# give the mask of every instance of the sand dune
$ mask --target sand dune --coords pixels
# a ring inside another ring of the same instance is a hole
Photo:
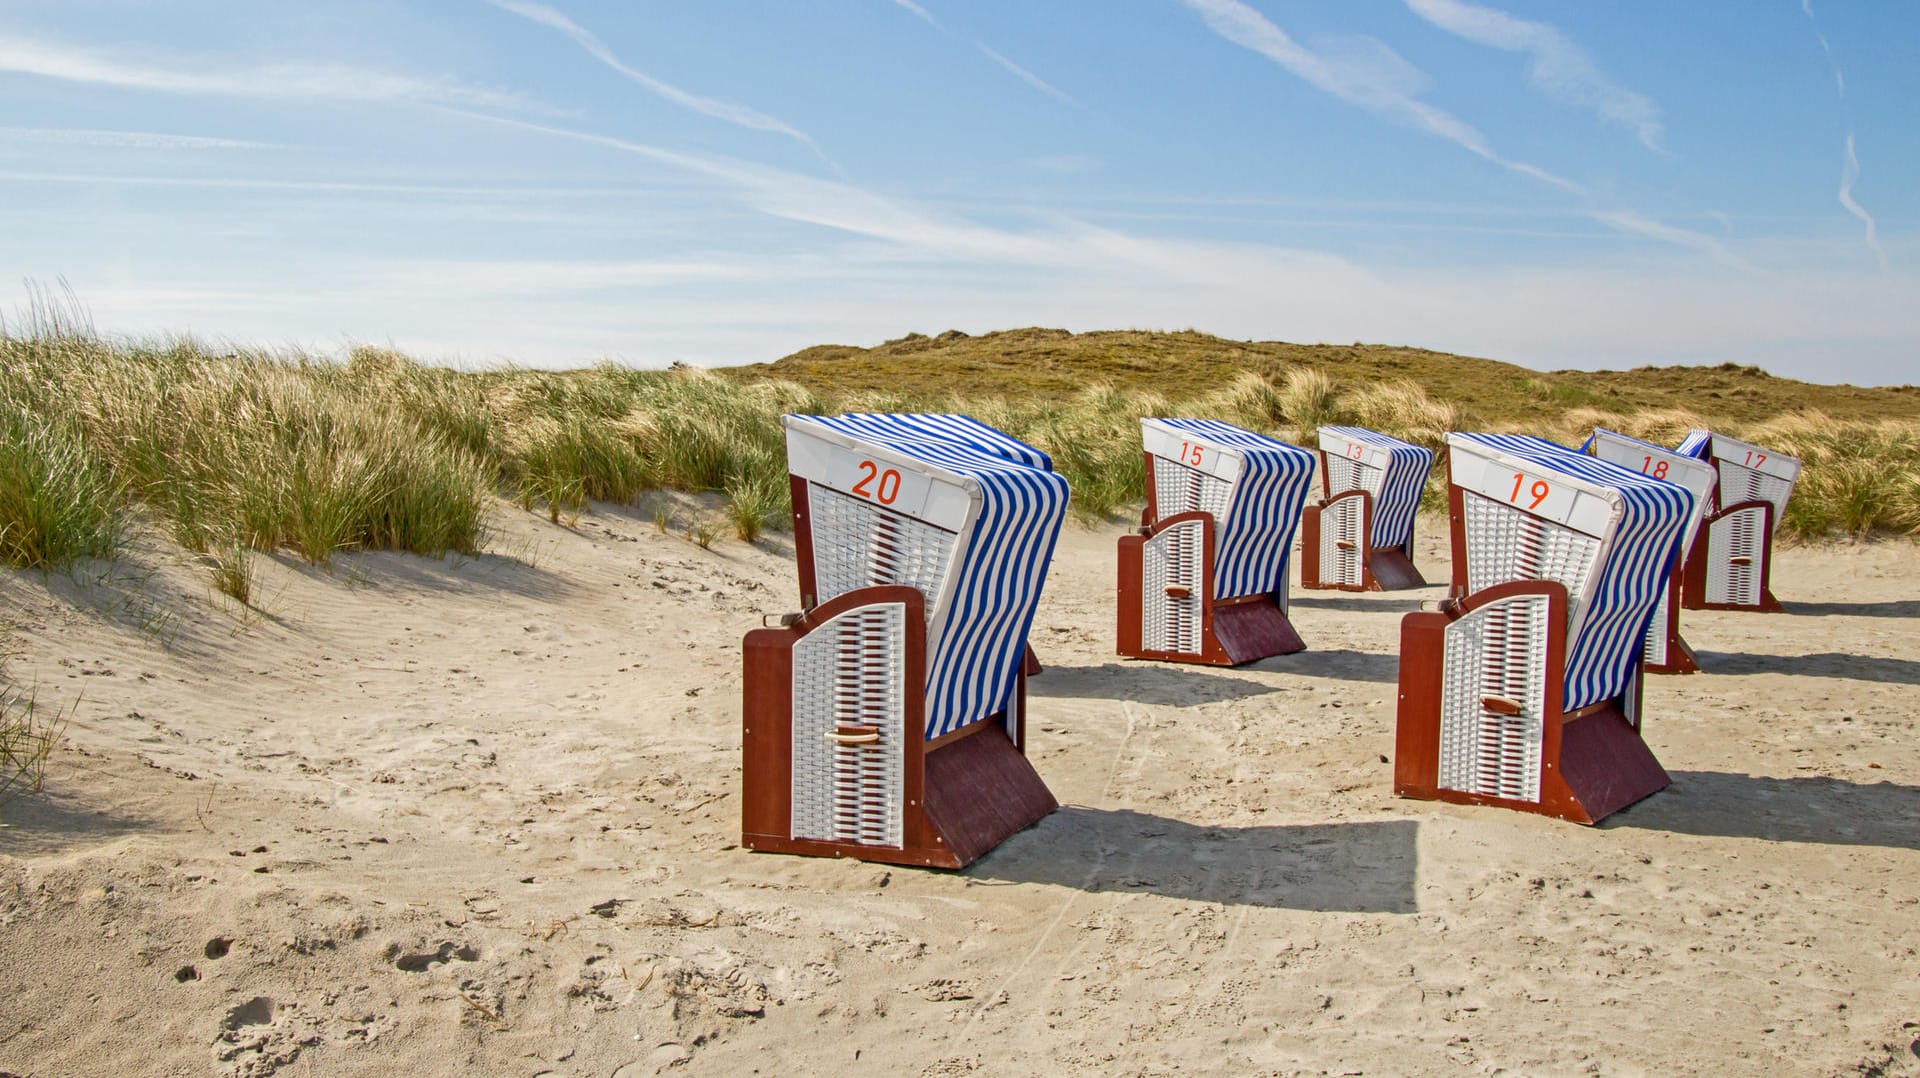
[[[1035,762],[1066,807],[961,874],[747,853],[738,848],[739,636],[795,602],[790,546],[723,541],[707,552],[631,514],[598,508],[569,531],[502,506],[493,555],[444,563],[382,553],[340,557],[331,572],[263,559],[261,615],[239,611],[164,544],[69,578],[7,573],[0,594],[23,649],[10,669],[49,702],[80,700],[44,793],[7,806],[0,835],[0,1071],[26,1075],[861,1073],[928,1074],[1920,1073],[1920,745],[1911,715],[1920,674],[1920,559],[1908,543],[1786,550],[1773,573],[1788,614],[1687,613],[1682,627],[1710,673],[1652,681],[1647,735],[1675,785],[1592,830],[1513,812],[1396,800],[1389,791],[1398,616],[1435,594],[1295,593],[1307,652],[1225,671],[1123,661],[1111,651],[1115,530],[1067,528],[1033,641],[1048,670],[1032,684]],[[1423,533],[1420,563],[1442,580],[1445,549]]]

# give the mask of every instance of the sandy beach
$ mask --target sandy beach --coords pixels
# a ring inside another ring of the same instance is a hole
[[[1399,616],[1441,593],[1295,592],[1294,618],[1310,650],[1229,671],[1120,660],[1113,652],[1116,527],[1066,526],[1032,642],[1047,670],[1031,684],[1032,757],[1064,807],[961,874],[751,853],[738,848],[740,636],[797,602],[789,537],[700,548],[633,512],[597,506],[570,530],[501,504],[490,554],[461,560],[353,553],[326,570],[262,556],[255,612],[211,591],[204,572],[157,538],[68,576],[0,574],[0,607],[15,629],[14,679],[72,715],[43,792],[0,809],[0,1072],[16,1075],[201,1075],[1088,1074],[1920,1074],[1920,748],[1911,714],[1920,675],[1920,552],[1904,542],[1785,549],[1772,572],[1786,614],[1685,613],[1682,628],[1708,673],[1651,681],[1645,734],[1674,785],[1594,829],[1513,812],[1395,799],[1389,789]],[[1447,554],[1433,520],[1422,520],[1419,565],[1443,581]]]

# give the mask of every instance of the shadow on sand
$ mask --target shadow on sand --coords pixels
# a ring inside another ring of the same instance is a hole
[[[1799,616],[1822,616],[1908,618],[1920,617],[1920,600],[1896,600],[1883,602],[1782,602],[1786,613]]]
[[[1192,901],[1316,911],[1410,914],[1416,911],[1417,821],[1403,820],[1245,827],[1201,827],[1183,821],[1130,810],[1064,806],[965,871],[977,880],[1053,884],[1093,893],[1144,893]]]
[[[1672,786],[1604,822],[1606,828],[1637,828],[1695,835],[1838,845],[1876,846],[1920,851],[1920,788],[1892,783],[1861,784],[1825,777],[1775,778],[1706,771],[1671,771]]]
[[[23,858],[61,854],[103,845],[137,831],[152,829],[153,824],[149,821],[112,811],[93,808],[73,794],[47,789],[35,794],[22,793],[0,807],[0,854]]]
[[[1920,685],[1920,661],[1907,659],[1876,657],[1831,652],[1784,656],[1698,651],[1696,656],[1702,669],[1715,674],[1744,675],[1768,673],[1914,685]]]

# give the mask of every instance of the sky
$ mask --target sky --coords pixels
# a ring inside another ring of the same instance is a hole
[[[340,351],[354,344],[392,345],[434,362],[476,366],[765,362],[815,343],[870,345],[905,334],[1018,328],[1199,330],[1237,339],[1416,345],[1552,369],[1736,362],[1815,382],[1920,383],[1920,2],[1896,0],[631,0],[0,0],[0,308],[21,319],[29,286],[67,282],[103,332]]]

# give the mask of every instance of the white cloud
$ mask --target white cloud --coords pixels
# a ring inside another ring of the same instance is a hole
[[[519,93],[470,86],[453,79],[425,79],[333,64],[306,62],[279,62],[242,66],[230,60],[137,57],[131,54],[75,47],[45,40],[0,34],[0,70],[77,83],[159,93],[246,98],[435,104],[461,107],[523,109],[530,103]]]
[[[1327,55],[1302,46],[1258,12],[1239,0],[1180,0],[1184,5],[1200,14],[1214,32],[1229,41],[1259,53],[1320,90],[1349,103],[1402,122],[1450,142],[1504,168],[1573,193],[1584,193],[1582,186],[1531,164],[1507,159],[1495,152],[1484,135],[1467,122],[1422,100],[1409,91],[1409,75],[1418,71],[1384,43],[1375,43],[1361,53],[1351,49]]]
[[[688,109],[744,128],[778,134],[798,141],[829,164],[834,163],[810,136],[785,122],[749,107],[690,93],[629,66],[622,62],[600,38],[581,27],[555,8],[528,0],[489,0],[494,6],[554,29],[570,37],[595,59],[659,97]]]
[[[1584,50],[1551,25],[1524,20],[1498,10],[1456,0],[1404,0],[1408,7],[1417,15],[1440,28],[1485,46],[1530,55],[1529,78],[1544,92],[1561,102],[1592,109],[1607,122],[1629,129],[1647,147],[1660,152],[1663,130],[1660,109],[1650,98],[1612,81]]]

